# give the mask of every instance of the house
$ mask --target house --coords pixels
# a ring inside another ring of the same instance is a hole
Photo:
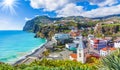
[[[69,60],[76,60],[77,62],[77,54],[72,53],[74,54],[70,54],[69,58],[71,59]]]
[[[114,47],[116,48],[120,48],[120,37],[117,37],[114,41]]]
[[[114,42],[114,47],[116,48],[120,48],[120,41],[116,42]]]
[[[79,44],[79,43],[81,39],[81,35],[80,35],[78,36],[77,36],[74,38],[73,43],[78,44]]]
[[[76,36],[78,37],[74,38],[73,43],[69,43],[65,45],[66,47],[67,48],[72,51],[76,51],[78,46],[80,42],[81,36]]]
[[[53,41],[58,42],[59,41],[64,43],[64,40],[69,39],[71,38],[69,34],[60,33],[56,33],[58,34],[55,34],[52,38]]]
[[[105,56],[116,50],[116,48],[114,47],[104,47],[106,48],[102,48],[100,51],[100,56]]]
[[[66,47],[67,48],[72,51],[76,51],[81,39],[81,35],[80,35],[76,37],[75,37],[73,41],[73,43],[69,43],[65,45]]]
[[[88,38],[89,40],[94,39],[94,35],[90,34],[89,33]]]
[[[70,36],[74,38],[78,36],[80,36],[80,32],[77,27],[76,28],[72,28],[71,33],[70,31]]]
[[[77,45],[78,44],[72,43],[67,43],[69,44],[65,44],[65,47],[70,50],[72,51],[76,51]]]
[[[92,39],[91,41],[90,39],[90,44],[92,48],[99,50],[107,46],[107,43],[108,41],[104,39]]]

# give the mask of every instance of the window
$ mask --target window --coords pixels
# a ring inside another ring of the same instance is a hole
[[[79,51],[81,51],[80,48]]]
[[[81,57],[81,53],[79,53],[79,57]]]

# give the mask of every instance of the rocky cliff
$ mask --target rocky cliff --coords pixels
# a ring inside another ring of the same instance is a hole
[[[45,24],[51,24],[55,21],[60,20],[60,18],[50,18],[46,16],[38,16],[36,17],[31,20],[27,21],[23,29],[23,31],[37,32],[40,28],[40,25]]]

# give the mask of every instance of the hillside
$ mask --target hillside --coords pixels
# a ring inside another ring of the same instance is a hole
[[[39,30],[39,26],[37,25],[47,24],[51,24],[55,21],[62,19],[60,18],[50,18],[47,16],[38,16],[36,17],[31,20],[27,21],[23,29],[23,31],[28,31],[37,32]]]
[[[84,20],[84,17],[78,16],[77,17],[73,16],[67,17],[55,18],[51,18],[47,16],[38,16],[36,17],[31,20],[27,21],[23,29],[23,31],[29,31],[36,32],[41,28],[39,27],[45,24],[47,25],[50,24],[55,23],[57,20],[57,22],[65,20],[63,21],[72,21],[70,20],[74,21],[79,22],[82,20]]]
[[[52,35],[59,32],[63,32],[65,33],[70,31],[71,30],[70,28],[74,26],[76,27],[76,25],[79,29],[83,29],[83,28],[87,30],[83,30],[83,32],[82,33],[86,36],[88,32],[90,33],[94,33],[96,35],[97,33],[97,36],[101,36],[103,34],[107,36],[109,36],[107,35],[111,36],[116,33],[118,34],[120,31],[120,17],[116,16],[112,16],[108,18],[102,19],[101,18],[99,19],[96,18],[96,19],[87,18],[79,16],[62,17],[60,18],[51,18],[47,16],[38,16],[36,17],[31,20],[27,21],[23,29],[23,31],[27,31],[36,33],[36,36],[34,37],[48,37],[48,35],[52,33]],[[97,26],[95,25],[98,24],[100,23],[101,24],[105,24],[100,27],[102,28],[100,28]],[[93,28],[95,27],[95,29],[93,32]],[[87,33],[85,32],[88,31]]]

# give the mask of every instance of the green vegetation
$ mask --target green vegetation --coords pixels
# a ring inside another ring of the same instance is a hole
[[[120,24],[116,24],[118,23],[114,24],[103,24],[102,27],[102,32],[106,35],[111,35],[119,32],[120,30]]]
[[[108,26],[112,26],[110,27],[116,26],[120,26],[120,23],[116,23],[114,24],[102,24],[103,27]]]
[[[120,24],[119,23],[109,24],[104,24],[106,23],[102,24],[100,23],[97,27],[97,28],[94,33],[97,37],[102,37],[103,35],[106,36],[113,36],[114,34],[114,36],[118,34],[119,34],[120,30]]]
[[[59,52],[63,51],[63,48],[65,48],[65,45],[56,45],[58,46],[54,46],[53,51],[55,52]]]
[[[20,65],[14,66],[14,67],[10,65],[6,64],[0,64],[0,70],[96,70],[96,66],[92,65],[85,64],[81,64],[80,62],[71,61],[65,60],[67,61],[61,60],[48,60],[44,59],[41,61],[35,61],[29,65],[22,64]]]
[[[78,25],[79,29],[81,27],[85,28],[90,27],[94,27],[97,23],[98,22],[88,21],[90,22],[80,23]]]
[[[46,49],[47,50],[43,52],[43,54],[45,57],[49,55],[50,54],[50,50]]]
[[[12,66],[8,64],[0,63],[0,70],[14,70],[16,69]]]
[[[22,70],[29,68],[33,69],[34,68],[40,69],[43,68],[41,69],[52,70],[50,69],[57,70],[95,70],[96,68],[96,66],[95,65],[83,64],[79,62],[66,60],[48,60],[44,59],[41,61],[35,61],[29,65],[24,65],[24,64],[16,66],[17,69],[24,69]]]
[[[111,54],[103,58],[99,61],[99,59],[97,59],[93,57],[92,57],[88,59],[86,64],[83,64],[79,62],[66,60],[51,60],[43,59],[39,61],[36,61],[36,60],[30,64],[28,65],[24,64],[13,66],[12,66],[8,64],[0,63],[0,70],[119,70],[120,68],[120,49],[118,49],[118,50]]]
[[[74,27],[77,26],[77,23],[70,21],[63,24],[62,23],[59,23],[59,24],[56,23],[56,24],[51,24],[52,25],[42,26],[40,27],[39,31],[37,32],[35,37],[47,38],[48,39],[51,40],[52,37],[55,33],[69,33],[72,30],[70,28],[74,26]],[[57,24],[57,25],[56,25]]]
[[[101,70],[119,70],[120,68],[120,49],[119,49],[113,53],[109,55],[105,58],[102,59],[102,65],[103,63],[102,68]]]

